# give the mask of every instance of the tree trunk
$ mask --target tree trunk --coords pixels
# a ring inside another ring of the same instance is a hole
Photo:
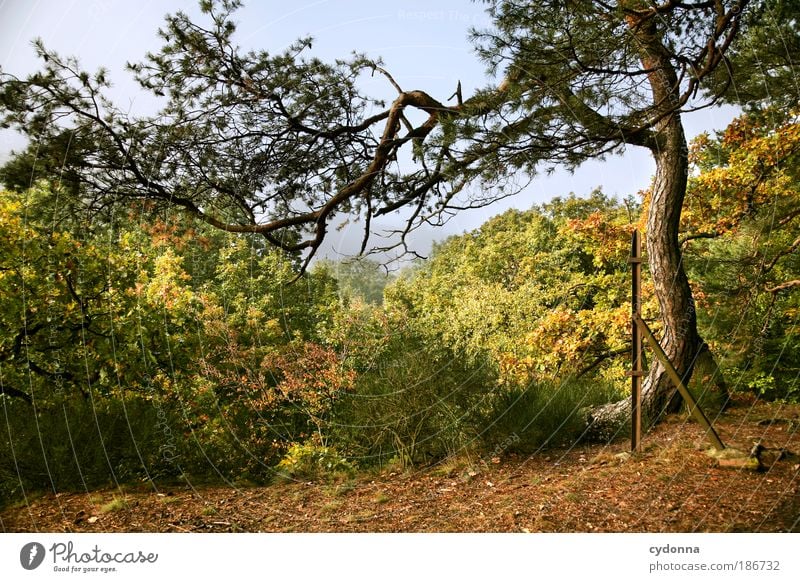
[[[695,306],[690,286],[683,266],[678,237],[680,215],[687,185],[688,163],[686,142],[679,117],[676,113],[662,129],[660,147],[654,151],[656,170],[651,204],[648,212],[646,244],[651,275],[660,310],[664,331],[660,344],[687,386],[696,367],[702,371],[702,390],[713,389],[718,393],[720,410],[726,406],[729,398],[727,387],[709,348],[698,333]],[[645,425],[656,423],[665,413],[678,412],[683,401],[657,358],[651,358],[652,364],[642,387],[642,408]],[[630,398],[589,411],[588,417],[589,427],[587,435],[592,439],[607,441],[622,434],[623,429],[630,422],[631,406]]]
[[[688,162],[686,141],[679,115],[675,113],[664,123],[659,134],[659,145],[653,152],[656,163],[656,172],[647,221],[646,244],[649,266],[656,296],[659,304],[664,333],[660,343],[664,351],[684,381],[688,383],[700,347],[704,345],[697,331],[695,306],[688,280],[683,267],[678,236],[679,221],[687,184]],[[642,384],[642,408],[645,425],[655,422],[665,413],[678,411],[682,402],[675,388],[658,359],[653,358],[649,374]],[[622,428],[630,418],[631,404],[629,398],[619,402],[590,411],[588,419],[590,424],[589,435],[593,440],[608,440],[620,435]]]
[[[695,361],[704,342],[700,339],[697,329],[695,305],[683,265],[678,236],[681,213],[686,190],[689,165],[687,144],[680,115],[680,84],[669,53],[659,37],[654,18],[644,22],[631,18],[629,24],[640,45],[642,65],[651,71],[648,75],[655,111],[661,118],[653,125],[654,137],[650,148],[656,164],[656,171],[647,219],[646,234],[647,258],[660,310],[664,333],[660,343],[665,353],[686,384],[690,379]],[[664,413],[678,411],[682,402],[660,362],[654,359],[649,374],[642,386],[642,409],[645,422],[655,423]],[[627,399],[589,412],[590,436],[606,440],[615,437],[630,416],[631,402]]]
[[[683,267],[678,236],[680,216],[686,189],[688,169],[688,150],[680,118],[675,112],[665,124],[660,133],[659,147],[654,151],[656,173],[647,221],[646,244],[651,275],[664,329],[660,345],[684,381],[688,383],[699,348],[703,345],[697,330],[695,306],[687,276]],[[643,413],[653,421],[666,412],[675,412],[680,406],[680,400],[674,397],[675,389],[659,361],[654,359],[650,372],[643,385]]]

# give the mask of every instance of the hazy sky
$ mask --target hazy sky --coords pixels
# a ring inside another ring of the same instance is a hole
[[[249,1],[237,14],[238,27],[236,41],[244,48],[257,48],[277,52],[299,37],[309,35],[315,37],[314,53],[329,59],[346,56],[354,50],[384,59],[386,66],[404,89],[423,89],[442,101],[448,99],[460,79],[466,99],[474,89],[490,83],[467,38],[469,27],[485,27],[489,21],[480,4],[465,0],[404,0],[400,2],[350,0]],[[159,48],[156,32],[166,13],[182,10],[190,14],[199,14],[196,2],[183,1],[121,0],[0,0],[0,65],[5,71],[24,76],[38,67],[29,41],[40,36],[48,47],[64,55],[77,55],[86,69],[106,66],[115,85],[113,96],[118,105],[128,105],[135,111],[148,112],[149,101],[136,93],[137,88],[123,68],[126,62],[140,60],[146,51]],[[415,245],[424,252],[432,239],[478,227],[485,219],[512,206],[525,209],[532,205],[569,192],[584,194],[601,185],[607,194],[625,196],[648,186],[654,166],[647,152],[631,148],[626,155],[604,163],[587,163],[573,175],[562,172],[537,179],[525,193],[484,210],[465,212],[453,219],[444,229],[419,233]],[[735,113],[731,108],[708,110],[685,117],[689,137],[705,130],[723,128]],[[352,253],[359,235],[346,230],[332,234],[327,253],[334,249]],[[0,135],[0,161],[6,158],[9,150],[23,144],[6,132]],[[373,90],[393,95],[384,79],[375,77]]]

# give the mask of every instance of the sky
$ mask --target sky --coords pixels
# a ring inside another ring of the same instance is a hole
[[[490,23],[481,3],[464,0],[404,0],[400,2],[353,0],[298,0],[294,1],[252,0],[236,13],[237,28],[236,41],[245,49],[263,49],[278,53],[299,37],[314,36],[314,54],[329,61],[357,51],[384,60],[386,68],[404,90],[423,89],[444,103],[461,81],[465,100],[475,89],[491,83],[484,66],[474,54],[467,34],[471,27],[484,28]],[[141,60],[147,50],[156,50],[160,45],[156,34],[165,14],[179,10],[199,16],[197,1],[155,0],[0,0],[0,68],[19,77],[39,69],[30,40],[40,36],[47,47],[65,55],[77,55],[85,69],[108,68],[114,87],[111,95],[118,105],[128,105],[133,112],[152,113],[153,103],[138,92],[138,88],[124,68],[126,62]],[[572,192],[583,196],[600,185],[607,194],[622,197],[648,187],[655,166],[647,152],[631,147],[625,154],[604,162],[588,162],[572,174],[562,171],[537,178],[522,194],[480,210],[462,211],[444,227],[419,231],[412,240],[413,248],[424,255],[434,240],[476,228],[490,217],[513,207],[523,209]],[[712,108],[684,117],[688,137],[722,128],[737,114],[735,108]],[[331,232],[323,253],[331,257],[355,254],[362,233],[357,226]],[[0,132],[0,163],[7,158],[10,150],[24,146],[17,136]],[[390,97],[393,91],[382,77],[368,80],[367,90]]]

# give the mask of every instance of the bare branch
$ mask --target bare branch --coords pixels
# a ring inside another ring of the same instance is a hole
[[[776,293],[796,287],[800,287],[800,280],[791,280],[770,288],[766,288],[766,291],[770,293]]]
[[[373,64],[373,76],[375,71],[376,71],[384,75],[398,92],[400,94],[404,93],[402,89],[392,76],[392,75],[382,67],[377,65],[378,64]]]

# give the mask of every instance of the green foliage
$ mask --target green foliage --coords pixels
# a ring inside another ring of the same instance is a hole
[[[337,476],[354,474],[356,470],[354,465],[341,456],[334,448],[321,445],[312,441],[301,444],[295,444],[290,447],[284,457],[277,465],[277,474],[284,479],[314,480],[322,478],[332,478]]]
[[[719,68],[710,80],[716,91],[729,84],[731,85],[725,96],[726,101],[756,110],[768,104],[777,108],[790,109],[800,101],[800,87],[797,80],[800,73],[800,24],[797,17],[800,12],[800,3],[796,0],[761,0],[752,2],[743,32],[737,36],[728,53],[729,66]]]
[[[141,383],[141,373],[128,367],[136,358],[139,345],[137,338],[137,303],[131,292],[141,274],[138,249],[130,238],[116,235],[107,225],[99,225],[90,241],[80,224],[67,224],[65,228],[56,230],[50,225],[60,223],[57,207],[58,191],[52,194],[42,185],[23,195],[4,193],[0,199],[0,235],[5,242],[0,253],[0,302],[5,306],[0,316],[0,360],[3,364],[3,386],[26,392],[46,402],[51,394],[80,394],[86,397],[93,390],[101,394],[113,393],[123,381],[134,389]]]
[[[523,212],[513,210],[494,218],[475,231],[447,241],[436,248],[430,261],[386,289],[387,307],[408,312],[432,342],[439,342],[474,358],[489,358],[499,370],[502,383],[525,386],[530,380],[547,381],[584,372],[596,376],[617,374],[612,356],[626,346],[629,315],[626,279],[629,234],[638,215],[598,191],[585,199],[574,196]]]
[[[0,370],[0,406],[8,429],[0,442],[0,492],[6,500],[33,489],[79,489],[131,480],[191,479],[327,479],[374,466],[424,464],[465,452],[514,451],[529,453],[578,440],[583,433],[585,408],[620,398],[628,389],[619,355],[627,352],[629,327],[628,270],[629,234],[641,221],[639,204],[611,199],[597,191],[584,198],[571,196],[525,211],[511,211],[490,220],[478,230],[441,242],[429,261],[415,265],[383,287],[375,263],[325,264],[299,277],[297,262],[252,236],[236,236],[193,223],[170,221],[154,207],[116,210],[88,222],[61,203],[65,191],[42,183],[22,193],[4,192],[0,196]],[[700,325],[733,388],[751,391],[764,398],[797,400],[800,347],[798,277],[800,132],[794,115],[767,111],[740,118],[719,137],[700,136],[691,149],[696,171],[691,177],[684,220],[684,260],[693,282]],[[645,318],[658,318],[650,283],[645,280]],[[706,378],[699,376],[693,388],[704,403]]]
[[[295,265],[276,250],[267,250],[256,241],[201,228],[174,225],[154,216],[138,228],[128,226],[133,216],[124,214],[113,221],[87,225],[66,214],[58,203],[62,192],[43,184],[23,193],[2,192],[0,203],[0,301],[5,307],[0,315],[0,402],[14,408],[10,437],[3,444],[3,481],[16,491],[11,463],[22,458],[22,480],[43,487],[51,466],[54,487],[79,487],[81,478],[95,484],[113,479],[170,478],[186,472],[199,475],[268,477],[288,446],[320,429],[338,391],[347,389],[349,376],[341,370],[337,355],[313,341],[338,302],[335,283],[324,274],[306,275],[295,285],[287,284],[298,275]],[[110,445],[85,430],[96,425],[115,437]],[[165,450],[179,462],[165,463],[155,451]],[[68,424],[73,418],[82,423],[80,430]],[[133,454],[140,446],[147,454]]]
[[[491,407],[484,415],[481,425],[481,438],[489,447],[504,443],[510,443],[503,451],[531,454],[553,446],[569,445],[580,440],[586,427],[584,413],[586,409],[622,398],[617,386],[599,379],[582,379],[567,378],[563,382],[533,383],[526,386],[503,387],[491,398]]]
[[[366,466],[396,461],[405,465],[418,464],[467,451],[487,450],[514,435],[518,449],[530,451],[570,438],[581,437],[583,408],[617,398],[624,371],[613,357],[626,346],[630,307],[626,304],[628,239],[632,221],[638,220],[638,207],[629,201],[624,205],[597,192],[584,199],[573,196],[526,212],[511,211],[486,223],[479,230],[447,240],[436,248],[431,259],[403,274],[386,288],[383,309],[356,301],[342,309],[325,337],[356,373],[353,391],[342,396],[332,413],[331,437],[349,457]],[[559,379],[584,373],[584,378],[563,382]]]
[[[737,388],[751,390],[767,398],[798,398],[797,374],[800,369],[800,335],[797,330],[800,301],[798,290],[800,227],[797,210],[800,199],[800,126],[795,113],[765,110],[740,117],[714,139],[702,135],[693,145],[693,154],[700,172],[690,183],[684,225],[689,234],[703,237],[692,240],[685,249],[686,262],[696,290],[699,321],[712,348],[721,355],[721,364]]]
[[[314,269],[324,270],[336,280],[339,292],[343,301],[360,300],[369,304],[379,305],[383,304],[383,294],[385,287],[394,279],[381,264],[364,256],[335,262],[328,260],[318,262]]]
[[[111,501],[105,504],[100,507],[100,513],[111,513],[124,510],[131,508],[130,507],[127,501],[124,497],[114,497]]]
[[[399,314],[386,315],[372,308],[362,305],[345,314],[338,323],[336,340],[342,350],[349,354],[348,361],[357,372],[353,390],[341,398],[334,411],[331,433],[348,457],[365,466],[386,463],[395,458],[404,466],[429,462],[477,445],[476,414],[495,386],[497,376],[489,363],[472,362],[440,344],[426,341],[412,322],[407,321]]]
[[[126,399],[100,398],[89,400],[74,396],[34,407],[24,402],[0,397],[0,417],[4,426],[0,447],[0,498],[11,500],[26,492],[38,490],[79,490],[148,479],[156,480],[178,475],[186,458],[179,453],[177,441],[182,435],[174,432],[181,423],[173,411],[165,411],[157,401],[135,397]]]
[[[564,382],[530,382],[526,385],[500,381],[497,362],[483,354],[468,356],[462,349],[453,349],[421,327],[422,322],[399,308],[383,311],[361,304],[343,313],[335,327],[338,335],[332,337],[358,373],[352,391],[342,396],[335,408],[330,427],[332,439],[349,458],[356,459],[361,466],[399,463],[404,466],[424,464],[449,456],[490,450],[501,443],[510,442],[503,450],[531,452],[580,438],[584,428],[583,409],[620,397],[613,384],[596,377]]]

